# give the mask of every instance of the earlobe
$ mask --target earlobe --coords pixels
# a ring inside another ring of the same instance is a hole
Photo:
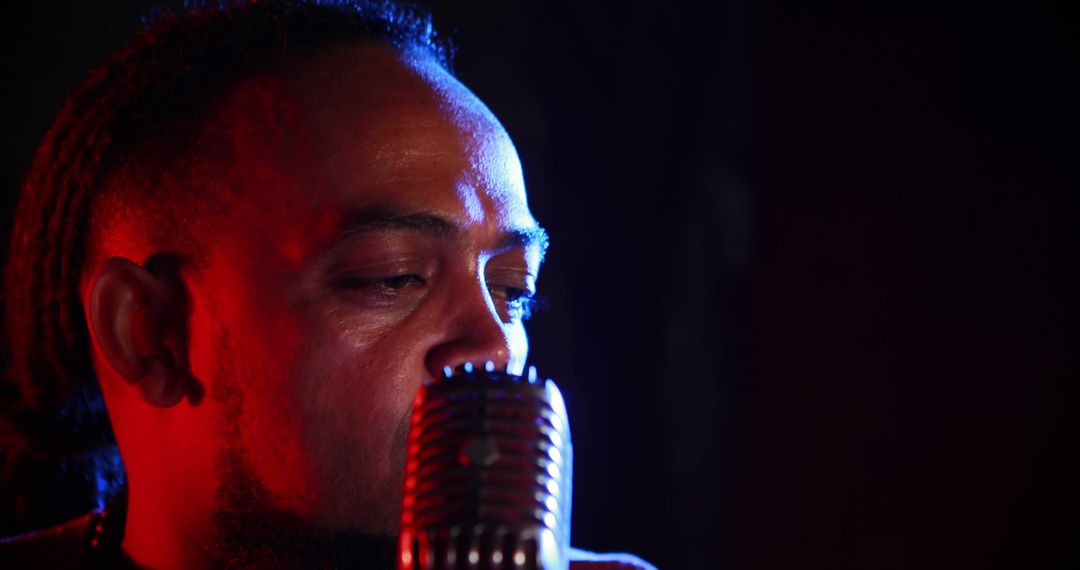
[[[145,401],[157,407],[170,407],[180,402],[187,394],[188,388],[187,374],[177,367],[171,358],[166,358],[158,356],[150,356],[143,359],[144,375],[140,382],[141,395]]]
[[[91,284],[88,298],[87,319],[94,343],[105,363],[131,385],[137,384],[143,400],[157,407],[173,406],[184,398],[187,387],[187,373],[177,366],[177,358],[169,351],[164,340],[169,328],[183,325],[169,320],[171,298],[168,287],[158,282],[158,277],[126,258],[112,258],[105,263]]]

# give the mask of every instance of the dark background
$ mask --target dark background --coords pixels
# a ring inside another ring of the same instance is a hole
[[[457,40],[457,73],[499,116],[519,145],[534,211],[554,237],[541,282],[551,307],[532,321],[533,360],[564,387],[576,444],[574,542],[584,548],[633,551],[664,568],[1080,568],[1078,537],[1077,369],[1072,237],[1080,178],[1076,140],[1078,14],[1067,2],[996,7],[872,2],[849,6],[822,2],[492,2],[433,2],[437,26]],[[33,149],[66,92],[134,30],[150,2],[23,2],[9,3],[3,15],[3,211],[7,219]]]

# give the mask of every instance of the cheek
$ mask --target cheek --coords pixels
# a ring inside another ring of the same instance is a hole
[[[360,316],[348,315],[346,311],[330,313],[312,321],[307,329],[306,349],[299,361],[295,377],[303,404],[302,411],[306,419],[323,424],[334,422],[341,424],[342,429],[379,429],[384,415],[400,409],[410,383],[407,378],[412,368],[407,364],[411,347],[397,339],[401,336],[393,327],[382,326]]]
[[[349,316],[345,310],[322,315],[311,323],[308,350],[300,360],[296,373],[302,420],[312,463],[321,486],[324,504],[328,509],[343,508],[359,509],[385,501],[386,485],[400,486],[396,455],[403,452],[404,443],[400,428],[407,415],[422,376],[421,358],[416,354],[418,343],[408,341],[400,326],[388,327],[377,326],[359,316]]]
[[[214,427],[221,441],[217,469],[224,482],[244,476],[244,469],[253,472],[257,481],[244,484],[257,486],[265,498],[279,508],[295,512],[306,512],[314,500],[315,492],[305,445],[303,423],[295,384],[291,376],[305,339],[302,323],[284,301],[285,295],[275,286],[276,280],[226,256],[226,262],[216,264],[208,274],[210,286],[206,313],[210,318],[198,321],[199,331],[196,337],[211,339],[198,352],[209,356],[213,364],[209,371],[211,382],[208,398],[217,411]]]
[[[280,506],[304,512],[312,501],[315,491],[310,474],[310,463],[304,437],[304,422],[295,384],[291,376],[295,356],[299,351],[299,329],[285,319],[280,319],[276,325],[263,331],[265,342],[251,344],[254,349],[258,344],[263,348],[239,353],[240,360],[236,364],[241,379],[242,409],[236,411],[242,419],[239,428],[245,452],[270,495],[276,498]]]

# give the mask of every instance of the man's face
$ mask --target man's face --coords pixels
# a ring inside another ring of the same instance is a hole
[[[211,151],[228,158],[222,178],[229,221],[215,236],[203,275],[192,288],[191,349],[193,375],[208,385],[222,503],[287,512],[321,528],[392,533],[398,528],[405,438],[411,402],[421,382],[468,362],[492,361],[520,373],[529,349],[521,317],[526,298],[534,290],[545,238],[528,209],[519,161],[506,132],[478,99],[432,62],[399,54],[381,45],[345,47],[290,61],[283,70],[252,76],[228,92],[208,130],[224,146]]]

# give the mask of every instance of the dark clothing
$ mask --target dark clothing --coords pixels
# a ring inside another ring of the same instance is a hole
[[[107,568],[114,569],[136,569],[136,565],[123,554],[120,545],[123,533],[126,505],[120,502],[103,509],[94,511],[57,526],[12,537],[0,539],[0,566],[7,570],[36,569],[47,569],[65,570]]]
[[[123,553],[121,547],[126,511],[126,501],[122,497],[107,508],[92,512],[55,527],[8,538],[0,539],[0,568],[7,570],[41,569],[58,570],[105,569],[126,570],[136,570],[140,568]],[[570,570],[655,570],[655,568],[634,557],[627,555],[596,555],[581,551],[575,551]]]

